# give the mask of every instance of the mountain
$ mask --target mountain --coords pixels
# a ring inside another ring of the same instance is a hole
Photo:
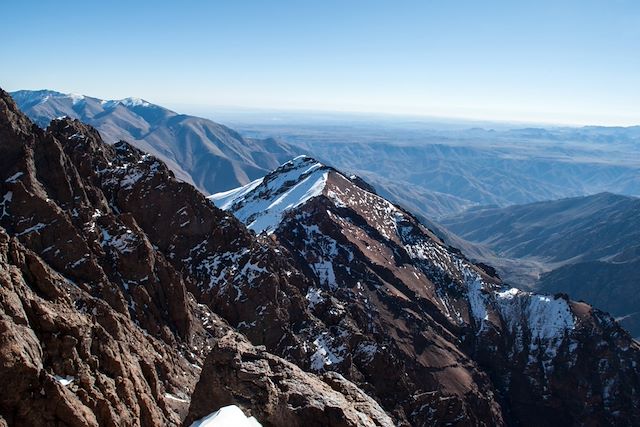
[[[329,413],[336,426],[391,426],[392,421],[374,400],[346,379],[319,376],[300,370],[265,348],[284,353],[283,348],[301,348],[305,327],[321,332],[325,327],[309,313],[303,294],[311,284],[271,241],[258,241],[238,220],[214,207],[193,187],[177,180],[162,162],[124,142],[106,145],[96,130],[70,118],[53,121],[45,131],[34,125],[19,110],[8,94],[0,90],[0,379],[9,389],[0,396],[0,424],[15,426],[89,426],[116,425],[139,426],[179,426],[188,415],[191,419],[214,418],[220,409],[236,403],[245,411],[259,412],[267,424],[300,425],[318,420],[318,413]],[[239,397],[250,389],[251,367],[270,366],[270,388],[256,388],[255,408]],[[248,362],[231,375],[221,375],[214,356]],[[205,382],[212,374],[221,388],[212,397]],[[241,328],[252,342],[237,332]],[[237,383],[241,372],[245,381]]]
[[[503,208],[483,209],[472,209],[465,213],[442,221],[446,228],[473,243],[490,249],[496,257],[510,259],[516,263],[536,263],[537,268],[532,270],[535,278],[526,284],[544,292],[565,292],[576,298],[587,301],[619,318],[622,324],[630,330],[634,336],[640,336],[640,321],[638,287],[640,280],[640,199],[608,193],[602,193],[591,196],[572,198]],[[505,278],[512,279],[511,269],[501,269]]]
[[[237,114],[226,118],[227,122],[244,135],[259,137],[274,135],[307,153],[312,153],[317,159],[348,173],[361,176],[375,186],[384,197],[407,208],[417,215],[435,220],[460,213],[472,206],[506,206],[607,192],[640,197],[640,127],[618,128],[516,128],[511,124],[482,124],[491,128],[481,129],[470,123],[444,128],[425,119],[384,116],[338,116],[319,120],[316,114],[276,117],[281,120],[266,120]]]
[[[0,91],[0,366],[0,379],[11,388],[0,396],[0,419],[3,425],[118,425],[151,426],[202,424],[227,417],[253,424],[318,426],[614,424],[631,426],[640,422],[640,346],[607,314],[562,296],[537,295],[504,286],[489,267],[471,263],[459,251],[446,246],[410,214],[375,194],[370,186],[306,157],[296,158],[248,186],[213,198],[244,218],[250,229],[228,212],[220,210],[191,185],[178,180],[160,160],[124,142],[106,145],[96,129],[68,118],[53,121],[44,131],[23,116],[7,93]]]
[[[244,138],[231,129],[206,119],[180,114],[140,99],[132,98],[108,101],[81,95],[67,94],[47,90],[33,91],[22,90],[11,94],[21,110],[43,129],[52,119],[64,116],[77,119],[98,129],[104,140],[110,143],[125,139],[138,148],[153,155],[167,164],[178,178],[193,185],[205,194],[221,191],[243,185],[265,174],[293,156],[300,154],[301,150],[270,138],[262,140]]]
[[[331,368],[350,373],[365,382],[386,409],[394,407],[398,418],[419,425],[446,423],[537,425],[633,424],[640,413],[633,399],[619,406],[609,385],[629,387],[638,394],[637,343],[607,315],[583,303],[570,301],[565,295],[544,296],[504,286],[490,267],[472,264],[457,250],[447,246],[411,214],[381,197],[365,185],[309,157],[301,156],[281,166],[270,174],[243,187],[209,197],[215,204],[233,213],[252,230],[281,244],[317,285],[306,293],[313,314],[335,326],[330,335],[318,335],[314,342],[319,351],[312,358],[311,369]],[[610,351],[620,355],[614,361],[601,361]],[[585,380],[592,375],[600,379]]]

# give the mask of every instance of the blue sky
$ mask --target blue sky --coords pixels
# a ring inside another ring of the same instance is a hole
[[[325,0],[321,1],[235,0],[167,2],[119,1],[24,1],[3,2],[0,32],[0,86],[8,90],[46,88],[107,98],[140,97],[160,104],[185,106],[231,106],[273,109],[304,109],[422,114],[435,116],[587,124],[640,124],[640,1],[431,1]]]

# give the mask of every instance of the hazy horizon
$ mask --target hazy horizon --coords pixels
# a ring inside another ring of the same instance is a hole
[[[455,116],[444,116],[396,112],[340,110],[327,110],[307,108],[294,109],[241,106],[206,104],[162,103],[149,99],[142,98],[135,96],[128,96],[121,98],[111,96],[101,97],[76,91],[65,92],[52,88],[10,88],[2,87],[9,92],[26,91],[48,91],[57,92],[63,95],[80,95],[103,100],[120,100],[126,98],[139,98],[150,103],[179,113],[208,119],[225,124],[229,120],[234,123],[265,123],[271,121],[284,123],[291,119],[299,124],[311,121],[334,121],[347,123],[353,121],[369,121],[373,119],[380,119],[391,122],[400,122],[404,121],[438,125],[449,125],[453,127],[463,129],[476,127],[487,129],[514,129],[522,127],[568,128],[575,127],[621,127],[626,128],[640,126],[640,122],[636,124],[621,125],[609,124],[553,122],[518,120]]]
[[[0,31],[3,40],[13,40],[0,46],[0,53],[10,66],[0,70],[0,85],[8,90],[47,88],[110,99],[138,97],[160,105],[219,108],[377,113],[487,121],[573,125],[640,125],[640,57],[636,52],[640,42],[640,3],[629,1],[543,1],[525,5],[502,1],[483,3],[468,1],[438,3],[411,1],[389,3],[381,1],[326,2],[314,4],[284,1],[272,2],[193,2],[186,4],[114,1],[107,4],[72,1],[61,7],[56,3],[22,2],[5,5],[5,22]],[[69,22],[67,10],[73,10],[74,19]]]

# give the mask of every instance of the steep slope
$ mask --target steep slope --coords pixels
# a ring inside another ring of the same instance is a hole
[[[602,193],[597,195],[544,202],[498,209],[476,209],[441,221],[448,229],[469,241],[492,250],[497,256],[509,259],[521,264],[537,263],[536,277],[529,285],[546,292],[565,292],[578,299],[584,300],[621,318],[621,322],[635,336],[640,336],[638,307],[640,303],[638,288],[640,281],[640,199],[608,193]],[[504,271],[503,277],[518,283],[509,273],[513,269]]]
[[[96,130],[71,119],[54,120],[46,131],[39,129],[20,113],[9,95],[0,90],[0,191],[2,203],[0,222],[0,379],[12,389],[0,396],[0,424],[17,426],[104,425],[159,426],[181,425],[189,409],[191,396],[197,382],[212,377],[200,374],[215,369],[202,361],[221,338],[244,342],[243,348],[227,349],[230,356],[253,352],[256,363],[272,363],[274,385],[280,385],[289,370],[284,360],[250,344],[226,322],[239,326],[258,343],[275,350],[298,343],[304,335],[295,331],[315,324],[304,304],[305,279],[272,242],[259,242],[239,221],[212,206],[197,189],[176,180],[163,163],[123,142],[111,146],[104,143]],[[334,417],[345,425],[357,426],[353,419],[372,419],[370,425],[390,425],[390,418],[372,401],[362,405],[347,398],[362,392],[348,382],[349,395],[336,390]],[[322,398],[329,384],[314,375],[301,373],[295,378],[307,391],[308,402],[299,402],[301,410]],[[218,384],[224,384],[230,392],[242,392],[230,377],[218,377]],[[268,390],[268,399],[278,399],[283,393],[277,388]],[[257,413],[258,409],[238,399],[237,406]],[[198,400],[200,408],[218,403]]]
[[[288,162],[269,175],[242,188],[211,196],[213,202],[235,214],[250,228],[283,244],[317,284],[306,293],[309,307],[318,318],[335,327],[330,335],[318,335],[312,344],[318,349],[309,362],[312,370],[336,370],[368,386],[386,409],[393,408],[398,417],[419,425],[438,423],[468,424],[565,425],[585,423],[631,425],[640,421],[640,410],[637,401],[640,392],[639,345],[608,316],[582,303],[571,302],[563,296],[543,296],[508,288],[488,268],[482,269],[466,260],[459,252],[446,246],[411,215],[372,192],[370,188],[304,155]]]
[[[2,271],[0,373],[7,384],[16,384],[15,392],[0,395],[0,416],[10,425],[177,425],[189,408],[188,420],[200,419],[232,404],[269,426],[279,422],[307,425],[388,425],[392,422],[403,425],[502,425],[507,422],[528,425],[592,422],[631,425],[638,422],[638,347],[610,318],[586,305],[512,290],[441,242],[410,215],[374,194],[364,182],[346,177],[307,158],[299,158],[243,190],[224,195],[231,209],[245,209],[247,223],[266,232],[256,236],[231,215],[219,210],[190,185],[177,181],[162,163],[125,143],[105,145],[96,130],[70,119],[55,120],[45,132],[32,125],[4,92],[0,92],[0,225],[7,237],[0,236]],[[258,380],[267,374],[267,385]]]
[[[243,185],[265,174],[283,162],[300,153],[300,149],[296,149],[272,139],[260,140],[244,138],[231,129],[206,119],[180,114],[140,99],[132,98],[108,101],[81,95],[65,94],[46,90],[36,91],[19,91],[11,93],[17,104],[35,123],[44,128],[52,119],[64,116],[80,120],[97,128],[106,142],[112,143],[122,140],[128,141],[138,148],[153,155],[168,165],[178,178],[193,185],[205,194],[221,191]]]

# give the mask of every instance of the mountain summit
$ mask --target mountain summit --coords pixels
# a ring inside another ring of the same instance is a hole
[[[515,423],[529,425],[581,424],[589,419],[608,423],[609,414],[630,411],[619,420],[637,419],[639,408],[632,400],[616,403],[624,393],[639,394],[640,387],[636,358],[640,347],[606,314],[561,295],[545,296],[504,286],[491,268],[472,264],[456,249],[448,247],[412,215],[381,197],[355,177],[347,176],[308,157],[299,157],[284,164],[263,179],[238,189],[210,197],[214,202],[235,215],[257,232],[263,232],[282,245],[313,279],[317,285],[306,293],[312,313],[333,327],[331,335],[318,335],[314,343],[318,351],[310,360],[311,370],[334,369],[354,373],[371,386],[386,408],[395,406],[399,417],[421,425],[466,418],[474,423]],[[574,379],[593,375],[600,379],[588,386]],[[393,387],[379,379],[380,372],[385,372]],[[610,352],[617,354],[616,361],[603,361]],[[398,401],[398,395],[414,397]],[[586,399],[592,402],[587,408],[583,404]],[[611,386],[622,387],[613,393]]]

